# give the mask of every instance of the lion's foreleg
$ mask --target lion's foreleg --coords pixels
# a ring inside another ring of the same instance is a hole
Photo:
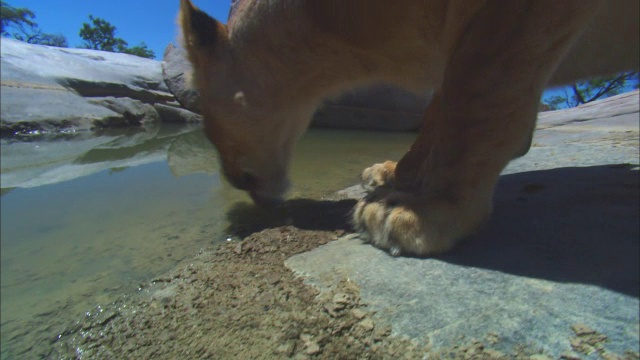
[[[354,224],[377,246],[390,250],[394,254],[428,255],[448,250],[460,239],[470,234],[490,215],[492,194],[500,173],[510,160],[522,154],[524,148],[530,141],[535,122],[540,95],[553,70],[592,13],[584,2],[570,1],[558,3],[544,2],[489,2],[486,8],[473,19],[451,56],[442,87],[437,91],[425,114],[424,127],[411,149],[396,165],[394,175],[393,191],[376,192],[358,204],[353,216]]]

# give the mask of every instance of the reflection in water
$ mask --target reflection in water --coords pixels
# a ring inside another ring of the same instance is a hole
[[[97,305],[111,302],[118,296],[133,293],[139,285],[189,259],[201,249],[225,240],[228,231],[243,235],[271,224],[258,221],[260,210],[249,204],[249,197],[222,181],[213,148],[198,129],[163,126],[140,133],[54,141],[2,143],[1,260],[1,280],[2,358],[10,358],[61,329],[66,324]],[[309,133],[298,146],[291,169],[294,187],[289,195],[294,198],[319,199],[337,190],[355,184],[361,170],[372,163],[387,159],[397,159],[406,151],[414,136],[410,134],[399,134],[314,130]],[[293,224],[304,228],[304,216],[344,216],[353,203],[344,202],[336,213],[310,214],[308,209],[323,209],[321,201],[293,200],[286,205]]]

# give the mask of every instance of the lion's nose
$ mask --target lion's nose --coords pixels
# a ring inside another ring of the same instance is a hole
[[[252,174],[246,171],[244,171],[238,174],[233,174],[225,173],[228,180],[235,188],[242,190],[249,191],[255,188],[258,182],[257,178]]]

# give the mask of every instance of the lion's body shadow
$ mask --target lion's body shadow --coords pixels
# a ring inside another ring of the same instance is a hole
[[[592,284],[639,298],[640,244],[640,179],[638,171],[626,164],[585,167],[564,168],[520,173],[502,176],[494,197],[494,213],[488,224],[454,251],[441,257],[445,261],[465,266],[484,268],[522,276],[561,282]]]

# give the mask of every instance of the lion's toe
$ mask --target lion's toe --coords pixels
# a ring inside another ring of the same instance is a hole
[[[388,161],[372,165],[364,170],[361,175],[361,185],[368,191],[372,191],[380,187],[391,187],[393,186],[396,163],[391,161]]]
[[[362,234],[362,238],[377,247],[389,251],[390,255],[426,256],[442,253],[449,250],[463,237],[471,233],[477,226],[480,217],[452,204],[434,200],[418,199],[410,194],[395,191],[377,199],[368,198],[360,201],[353,212],[353,225]]]

